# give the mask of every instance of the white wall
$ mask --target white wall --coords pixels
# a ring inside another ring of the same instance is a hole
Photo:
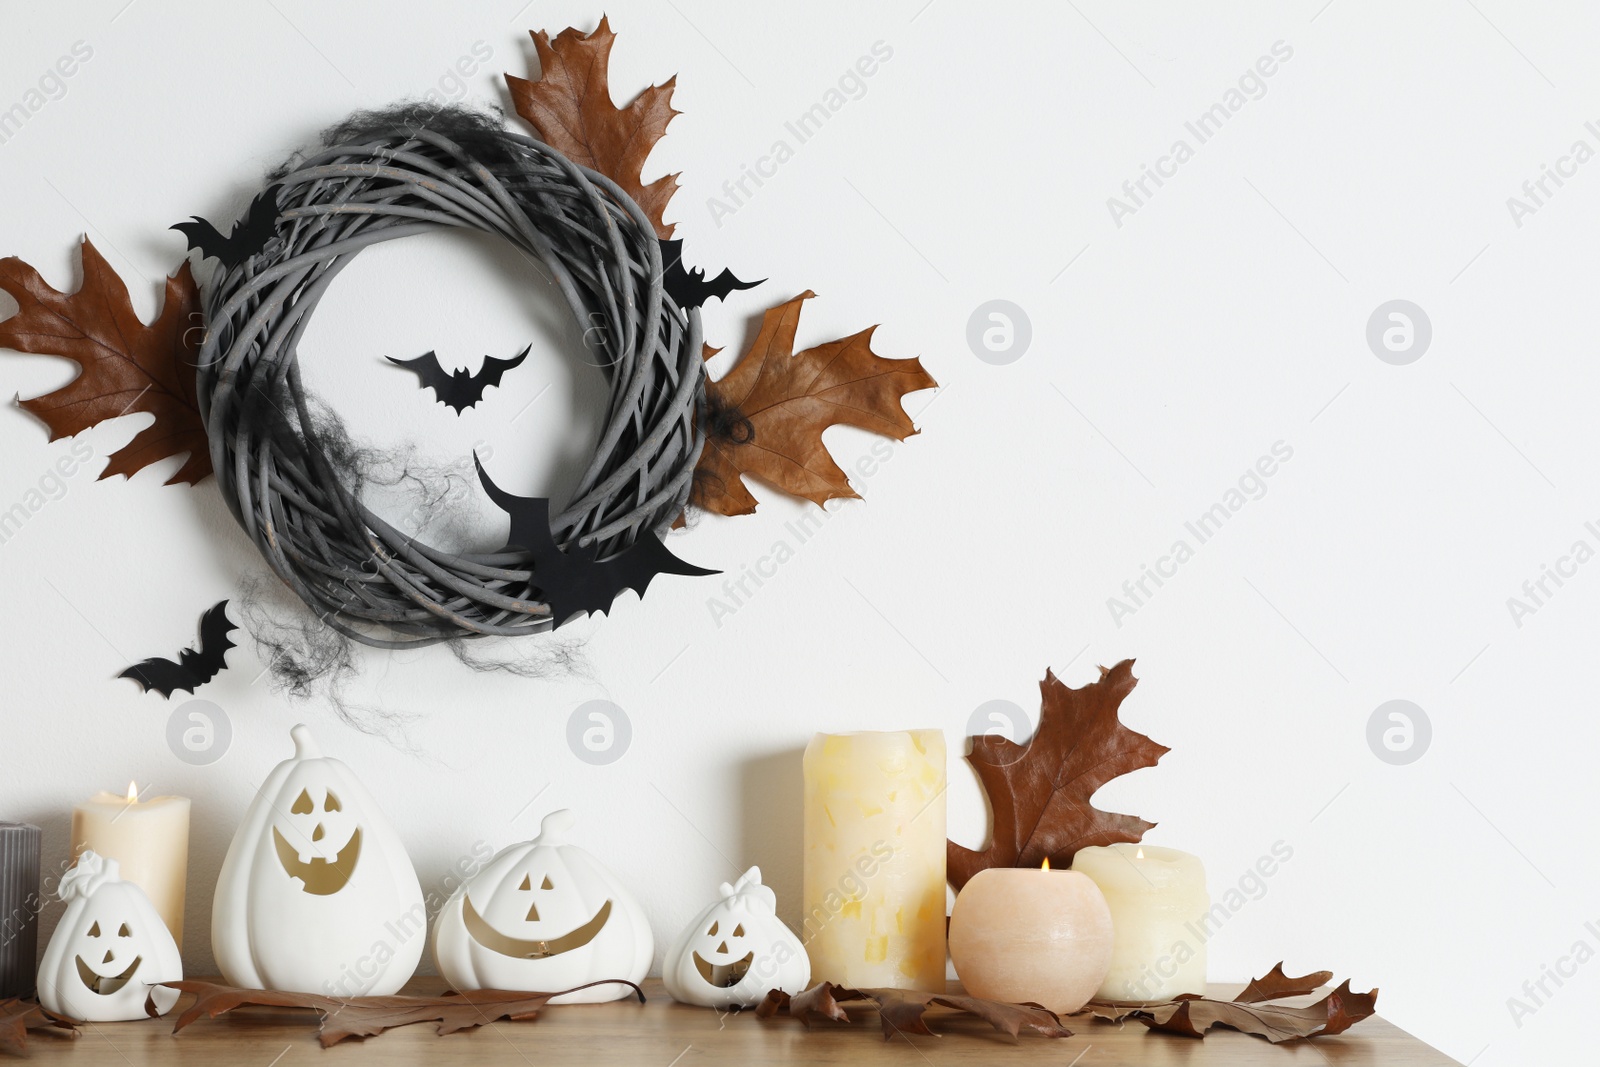
[[[923,434],[894,450],[755,596],[715,624],[718,581],[667,580],[597,625],[581,624],[589,674],[547,681],[469,674],[445,653],[367,656],[352,699],[416,714],[401,734],[375,738],[273,694],[248,643],[203,695],[232,718],[233,749],[210,768],[179,763],[163,740],[169,705],[113,677],[132,660],[182,647],[200,611],[262,568],[210,486],[162,488],[170,463],[125,483],[81,474],[3,546],[5,729],[0,815],[44,824],[50,863],[63,858],[70,803],[133,778],[195,798],[188,966],[208,970],[209,886],[236,820],[301,718],[362,774],[398,823],[429,885],[475,842],[518,840],[554,805],[578,808],[583,839],[645,893],[660,938],[669,937],[719,881],[758,861],[797,914],[799,749],[813,731],[942,724],[956,752],[973,708],[1003,698],[1032,709],[1046,664],[1079,685],[1102,663],[1140,659],[1126,720],[1174,748],[1162,764],[1104,789],[1101,805],[1159,820],[1151,839],[1202,854],[1218,897],[1280,840],[1294,855],[1212,942],[1213,976],[1240,979],[1282,959],[1382,987],[1384,1014],[1460,1059],[1484,1066],[1565,1060],[1589,1042],[1581,1013],[1600,989],[1600,963],[1587,963],[1519,1026],[1506,1001],[1597,933],[1593,713],[1600,564],[1584,565],[1534,613],[1514,620],[1506,599],[1595,532],[1594,228],[1600,220],[1600,162],[1578,170],[1519,226],[1506,201],[1580,140],[1600,149],[1593,54],[1600,18],[1575,2],[1529,10],[1506,2],[1229,4],[811,3],[779,11],[730,2],[610,0],[619,93],[680,72],[677,119],[651,168],[684,172],[672,209],[691,261],[770,281],[706,315],[711,342],[738,348],[762,307],[812,287],[800,340],[814,344],[877,321],[884,355],[920,355],[945,389],[909,399]],[[77,285],[75,239],[86,230],[127,279],[146,317],[183,241],[164,227],[193,213],[230,218],[274,161],[350,110],[451,85],[449,70],[481,40],[494,57],[469,80],[472,100],[503,103],[500,71],[528,72],[528,28],[594,25],[594,4],[390,4],[8,3],[0,43],[0,108],[18,100],[78,40],[94,55],[0,150],[4,245],[61,286]],[[304,351],[308,375],[364,435],[453,459],[481,440],[497,446],[510,488],[535,493],[583,453],[596,393],[534,276],[486,244],[440,238],[369,252],[324,305]],[[438,348],[469,362],[530,340],[536,357],[459,422],[377,358]],[[731,217],[708,204],[879,40],[893,59]],[[1293,457],[1136,612],[1115,621],[1107,605],[1280,440]],[[736,573],[765,555],[807,509],[761,489],[757,517],[705,521],[673,545],[685,557]],[[67,448],[18,410],[0,416],[0,507],[20,500]],[[579,763],[563,740],[572,709],[600,697],[627,709],[633,749],[607,768]],[[968,315],[995,297],[1016,302],[1032,320],[1032,348],[1010,366],[981,363],[966,345]],[[1396,297],[1426,309],[1432,347],[1407,367],[1380,362],[1363,338],[1369,314]],[[1422,760],[1391,767],[1368,750],[1368,716],[1395,697],[1425,708],[1434,736]],[[1184,129],[1281,40],[1293,53],[1207,144]],[[1181,137],[1195,156],[1118,226],[1106,202]],[[32,397],[71,378],[59,360],[5,355],[3,389]],[[951,833],[973,844],[984,835],[984,804],[964,765],[952,764]],[[143,424],[130,417],[84,437],[104,457]],[[872,438],[836,430],[829,444],[846,465],[872,452]],[[548,384],[532,418],[506,420]]]

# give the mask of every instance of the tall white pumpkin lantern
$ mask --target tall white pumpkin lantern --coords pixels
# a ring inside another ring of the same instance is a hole
[[[435,924],[433,954],[439,972],[455,990],[488,988],[519,991],[555,992],[612,978],[641,982],[652,962],[654,943],[651,928],[637,901],[595,857],[565,839],[575,820],[572,812],[563,808],[544,817],[538,837],[500,850],[483,869],[456,890],[444,906]],[[626,985],[604,984],[557,997],[551,1003],[603,1002],[630,995]]]
[[[776,915],[776,894],[762,883],[759,867],[752,867],[734,883],[722,883],[719,899],[699,913],[668,949],[663,966],[663,980],[669,994],[679,1002],[717,1008],[750,1007],[759,1003],[772,988],[795,994],[805,990],[810,978],[810,960],[802,943]]]
[[[426,939],[426,913],[418,879],[402,843],[370,795],[342,761],[322,756],[308,728],[302,724],[291,729],[296,754],[273,770],[252,801],[223,861],[213,905],[212,947],[225,980],[236,986],[345,996],[394,994],[414,973]]]
[[[68,905],[48,945],[38,972],[37,993],[41,1005],[52,1012],[89,1022],[145,1019],[147,997],[160,1015],[168,1012],[179,997],[176,989],[158,987],[157,983],[183,979],[180,951],[151,901],[137,884],[121,880],[118,862],[86,850],[62,877],[58,893]]]

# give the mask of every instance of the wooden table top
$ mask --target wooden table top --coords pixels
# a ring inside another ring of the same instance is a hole
[[[656,979],[644,983],[648,1001],[548,1007],[535,1022],[499,1022],[468,1032],[439,1037],[428,1023],[399,1028],[365,1040],[353,1039],[323,1050],[316,1039],[316,1013],[247,1007],[215,1019],[201,1019],[177,1036],[170,1034],[174,1015],[159,1019],[88,1025],[77,1039],[58,1038],[40,1030],[29,1035],[27,1061],[36,1064],[128,1065],[239,1064],[249,1067],[289,1067],[302,1063],[407,1065],[451,1063],[513,1067],[624,1064],[652,1067],[759,1067],[771,1064],[905,1065],[909,1067],[1046,1063],[1059,1067],[1165,1067],[1184,1064],[1223,1067],[1358,1065],[1382,1067],[1460,1067],[1452,1060],[1381,1018],[1371,1018],[1338,1037],[1278,1046],[1231,1031],[1215,1031],[1204,1041],[1150,1033],[1141,1025],[1080,1025],[1072,1038],[1050,1039],[1026,1032],[1015,1044],[979,1020],[932,1008],[927,1017],[940,1037],[908,1035],[886,1042],[870,1009],[851,1026],[819,1026],[811,1031],[786,1016],[761,1021],[750,1012],[728,1015],[673,1003]],[[444,989],[438,978],[417,978],[404,992],[434,996]],[[1240,986],[1215,986],[1212,993],[1235,994]],[[191,1001],[186,993],[178,1011]]]

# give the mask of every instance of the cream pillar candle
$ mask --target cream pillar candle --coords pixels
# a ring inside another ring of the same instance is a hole
[[[942,992],[945,986],[945,902],[946,896],[945,741],[941,730],[814,735],[804,754],[804,913],[802,937],[812,964],[812,982],[829,981],[850,986],[914,988]]]
[[[1071,869],[1089,876],[1099,887],[1110,909],[1115,937],[1110,969],[1097,999],[1131,1003],[1167,1000],[1182,993],[1204,994],[1206,987],[1206,916],[1210,905],[1203,866],[1198,857],[1173,849],[1147,845],[1118,844],[1107,847],[1088,847],[1077,852]]]
[[[125,797],[103,791],[74,808],[72,824],[72,854],[76,857],[87,849],[118,862],[122,879],[137,885],[146,894],[180,948],[182,944],[191,800],[185,797],[163,796],[141,801],[132,782]]]

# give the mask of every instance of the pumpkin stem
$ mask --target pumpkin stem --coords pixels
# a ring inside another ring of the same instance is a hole
[[[563,843],[567,832],[575,825],[576,819],[574,813],[569,809],[558,809],[545,816],[541,823],[538,841],[546,845]]]
[[[302,760],[322,757],[320,749],[308,726],[304,724],[296,724],[290,731],[291,737],[295,745],[295,759]]]

